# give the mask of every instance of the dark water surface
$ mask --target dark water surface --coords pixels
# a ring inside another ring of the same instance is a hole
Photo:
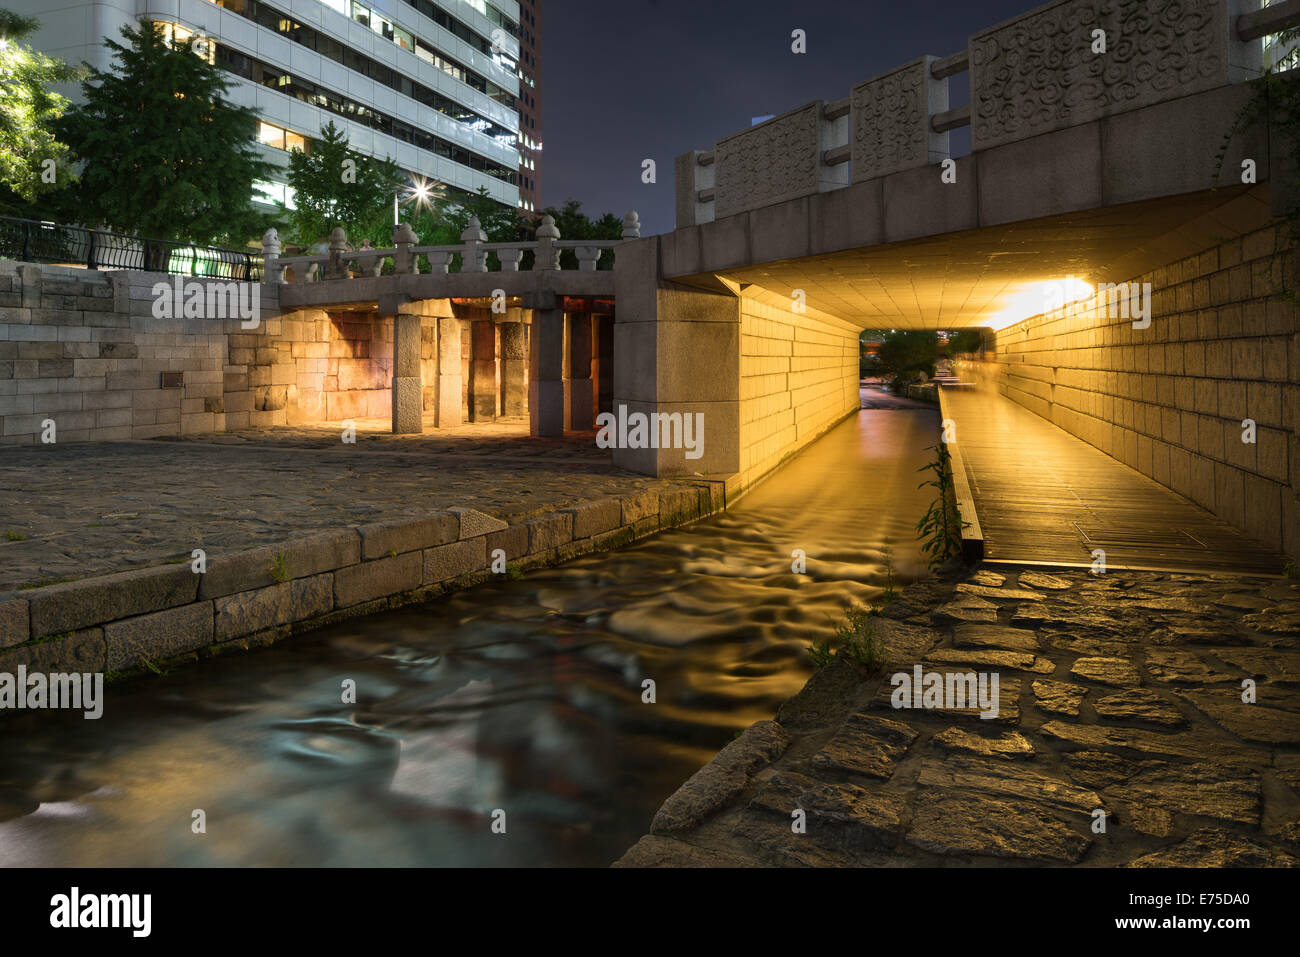
[[[331,626],[273,647],[110,686],[101,720],[50,712],[10,715],[0,722],[0,865],[606,865],[646,831],[657,805],[742,728],[767,717],[806,681],[808,640],[828,636],[847,603],[875,598],[884,584],[883,549],[889,544],[900,583],[924,570],[912,529],[930,496],[915,488],[938,427],[932,410],[865,410],[827,434],[724,515],[617,552],[594,555],[514,581],[487,584],[446,600]],[[359,705],[341,704],[341,684],[355,679]],[[807,575],[791,574],[792,550],[807,552]],[[657,703],[641,702],[645,678],[656,681]],[[207,833],[191,833],[193,810],[206,813]],[[492,833],[492,812],[504,809],[506,834]]]

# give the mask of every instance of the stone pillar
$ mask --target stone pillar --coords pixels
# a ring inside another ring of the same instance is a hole
[[[469,417],[471,422],[490,422],[496,419],[498,390],[497,375],[497,331],[495,323],[490,319],[476,319],[471,324],[470,380],[468,397]]]
[[[601,413],[613,411],[613,335],[614,321],[612,316],[594,316],[593,321],[593,351],[592,374],[596,399],[596,412]]]
[[[565,373],[565,429],[587,430],[594,428],[595,408],[594,384],[592,376],[593,338],[593,317],[588,313],[575,313],[568,316],[567,366]]]
[[[423,385],[421,365],[421,315],[399,312],[394,318],[394,360],[392,386],[392,431],[396,434],[417,434],[423,432],[422,415],[422,402]]]
[[[526,375],[528,359],[526,328],[521,316],[518,320],[512,321],[508,312],[507,320],[499,325],[500,345],[500,402],[501,414],[505,416],[523,416],[527,407],[527,388]]]
[[[741,470],[740,421],[740,301],[733,296],[660,285],[657,238],[621,242],[615,276],[617,308],[614,329],[614,413],[621,418],[635,414],[667,416],[692,416],[694,448],[615,448],[612,458],[616,466],[649,475],[733,475]]]
[[[530,341],[530,361],[529,402],[530,434],[537,436],[558,436],[563,434],[566,415],[564,388],[564,369],[566,326],[564,313],[559,307],[534,310]]]
[[[437,343],[438,373],[436,424],[439,429],[462,425],[462,403],[461,343],[460,320],[452,316],[437,318],[438,339]]]

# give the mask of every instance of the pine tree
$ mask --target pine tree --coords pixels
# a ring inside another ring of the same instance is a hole
[[[392,235],[392,204],[395,191],[404,188],[405,178],[400,169],[387,157],[382,161],[367,157],[350,149],[346,134],[331,121],[321,128],[319,137],[312,140],[310,152],[291,151],[287,180],[294,192],[295,210],[284,212],[290,223],[292,238],[305,247],[325,240],[335,227],[342,226],[355,247],[368,237],[376,247],[390,246]]]
[[[257,111],[240,107],[224,98],[229,88],[223,71],[205,59],[189,40],[169,44],[159,24],[144,20],[139,31],[127,26],[120,31],[127,44],[104,40],[115,56],[111,73],[92,69],[82,88],[86,103],[69,111],[61,126],[71,147],[86,161],[76,193],[81,222],[145,237],[199,243],[243,244],[261,234],[270,218],[252,209],[253,182],[270,176],[272,165],[262,160],[253,142],[258,126]]]
[[[72,182],[70,149],[55,136],[54,124],[67,107],[69,100],[50,89],[52,85],[80,79],[80,72],[60,60],[47,57],[18,42],[39,28],[39,21],[0,9],[0,212],[28,212],[27,205]]]

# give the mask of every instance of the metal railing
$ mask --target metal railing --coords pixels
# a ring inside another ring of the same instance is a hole
[[[102,230],[0,216],[0,257],[26,262],[55,264],[93,269],[134,270],[244,281],[261,281],[263,257],[258,253],[125,235]]]

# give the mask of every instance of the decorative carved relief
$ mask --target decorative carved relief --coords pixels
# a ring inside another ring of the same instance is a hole
[[[927,60],[923,59],[859,84],[851,91],[851,148],[852,177],[855,183],[929,163],[935,137],[930,129],[931,103]]]
[[[972,37],[970,47],[972,94],[972,148],[981,149],[1084,123],[1098,118],[1225,85],[1229,77],[1229,12],[1227,0],[1067,0]],[[1093,30],[1105,30],[1107,52],[1093,54]]]
[[[717,142],[715,149],[715,217],[719,218],[818,192],[821,155],[820,130],[822,103],[818,101]]]

